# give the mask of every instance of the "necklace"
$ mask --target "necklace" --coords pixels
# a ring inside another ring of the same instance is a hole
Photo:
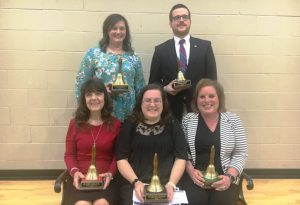
[[[97,145],[96,144],[96,142],[98,138],[102,128],[103,124],[102,124],[98,130],[96,137],[93,135],[92,129],[90,130],[92,138],[93,138],[93,146]]]

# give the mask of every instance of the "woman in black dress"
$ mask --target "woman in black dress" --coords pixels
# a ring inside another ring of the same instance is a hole
[[[151,84],[144,87],[139,96],[135,107],[132,114],[123,124],[117,141],[116,150],[117,165],[120,172],[124,179],[121,185],[121,204],[126,205],[132,205],[132,195],[134,190],[138,199],[143,202],[145,183],[150,183],[153,172],[153,157],[156,152],[158,156],[158,175],[162,184],[165,186],[169,202],[173,199],[174,190],[184,171],[187,157],[187,148],[185,139],[179,122],[170,116],[166,99],[162,89],[159,85]]]

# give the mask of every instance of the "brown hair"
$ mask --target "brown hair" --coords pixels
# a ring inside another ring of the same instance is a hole
[[[187,9],[189,17],[191,18],[191,14],[189,9],[188,8],[188,7],[183,4],[177,4],[175,5],[171,8],[171,9],[169,13],[169,19],[170,23],[172,20],[172,16],[173,18],[172,13],[173,11],[180,8],[184,8]]]
[[[90,111],[86,105],[85,94],[92,92],[99,92],[104,93],[104,106],[102,110],[101,111],[101,117],[104,123],[108,123],[107,124],[111,129],[113,119],[112,114],[113,108],[112,101],[110,97],[107,92],[106,88],[102,80],[98,78],[94,77],[89,79],[83,84],[81,88],[80,97],[78,101],[78,105],[77,109],[74,114],[75,123],[77,127],[81,128],[82,126],[86,124],[90,116]]]
[[[193,99],[191,104],[193,112],[199,112],[199,110],[197,104],[197,100],[199,92],[202,88],[209,86],[213,87],[216,91],[219,101],[219,106],[218,111],[221,112],[226,112],[225,101],[225,97],[224,90],[222,86],[218,81],[209,79],[201,79],[197,84],[193,94]]]
[[[145,92],[149,90],[159,90],[161,94],[162,100],[163,109],[162,110],[160,122],[161,125],[165,125],[169,120],[171,116],[167,100],[166,95],[162,88],[159,84],[148,84],[143,88],[139,94],[135,105],[133,109],[132,114],[127,117],[127,118],[135,124],[137,124],[140,122],[144,122],[145,120],[144,113],[143,115],[142,108],[142,103]]]
[[[134,53],[134,52],[131,46],[131,38],[129,26],[127,21],[125,17],[119,14],[110,14],[105,20],[103,24],[103,30],[102,28],[103,35],[102,39],[99,41],[99,45],[102,51],[105,52],[109,43],[109,34],[108,36],[109,31],[111,31],[115,24],[119,22],[120,21],[124,21],[126,29],[126,36],[123,42],[123,50],[131,55]]]

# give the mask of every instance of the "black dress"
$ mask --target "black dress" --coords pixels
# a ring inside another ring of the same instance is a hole
[[[171,120],[173,121],[165,125],[160,125],[159,123],[152,125],[141,123],[135,125],[129,121],[125,121],[122,127],[117,141],[116,154],[117,160],[128,159],[129,163],[140,180],[145,183],[149,183],[153,174],[153,158],[155,153],[157,153],[158,159],[158,175],[162,184],[168,183],[172,167],[176,157],[182,159],[187,160],[187,151],[185,138],[180,125],[177,120]],[[121,204],[128,205],[132,205],[132,196],[133,188],[127,180],[123,179],[121,190]]]
[[[201,115],[199,114],[198,120],[198,124],[195,141],[196,155],[195,169],[197,169],[204,173],[209,163],[210,153],[212,144],[215,148],[215,156],[214,161],[215,169],[220,176],[224,174],[221,163],[220,154],[221,147],[220,136],[220,120],[219,120],[216,128],[213,132],[209,129]],[[203,189],[198,186],[194,184],[189,175],[185,173],[182,179],[183,189],[185,188],[188,199],[190,205],[231,205],[235,204],[238,194],[238,186],[233,184],[225,191],[216,191],[213,189]]]

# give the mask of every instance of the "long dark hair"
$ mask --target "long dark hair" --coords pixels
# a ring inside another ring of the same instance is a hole
[[[160,124],[163,125],[167,124],[171,116],[167,100],[166,95],[162,88],[159,84],[148,84],[143,88],[139,94],[135,105],[133,109],[132,114],[126,118],[135,124],[137,124],[140,122],[145,122],[145,120],[146,120],[142,111],[142,103],[145,92],[149,90],[159,90],[161,94],[162,102],[163,107],[161,115]]]
[[[98,78],[94,77],[89,79],[82,85],[77,109],[74,114],[75,123],[78,128],[79,128],[86,124],[90,116],[90,111],[87,106],[86,103],[85,96],[87,93],[94,92],[99,92],[104,93],[104,106],[102,110],[101,111],[101,117],[104,123],[108,123],[107,124],[109,127],[109,129],[112,125],[113,118],[112,115],[113,108],[112,101],[110,97],[107,92],[106,88],[102,80]]]
[[[102,28],[103,35],[102,39],[99,41],[99,45],[102,51],[105,52],[109,44],[109,34],[108,36],[109,31],[113,29],[114,25],[120,21],[124,21],[126,29],[126,36],[124,40],[123,41],[123,50],[131,55],[134,53],[134,52],[131,46],[131,38],[129,26],[127,21],[125,17],[119,14],[110,14],[105,20],[103,24],[103,30]]]

